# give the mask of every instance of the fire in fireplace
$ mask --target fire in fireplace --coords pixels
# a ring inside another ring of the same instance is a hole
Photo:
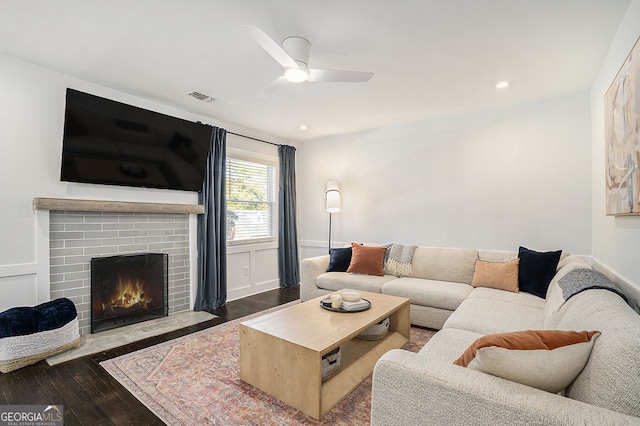
[[[147,253],[143,254],[125,255],[91,259],[91,334],[168,315],[168,254]]]

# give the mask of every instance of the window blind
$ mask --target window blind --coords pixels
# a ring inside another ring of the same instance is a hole
[[[226,187],[227,209],[227,241],[248,240],[273,237],[274,221],[275,185],[275,167],[271,165],[228,157],[226,161]]]

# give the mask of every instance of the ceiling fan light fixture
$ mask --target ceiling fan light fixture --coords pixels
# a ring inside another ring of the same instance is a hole
[[[296,67],[286,67],[284,75],[288,82],[298,83],[303,82],[307,80],[309,76],[309,72],[308,68]]]

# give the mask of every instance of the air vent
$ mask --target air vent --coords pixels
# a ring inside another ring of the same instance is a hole
[[[186,94],[189,96],[191,96],[199,100],[209,103],[214,101],[215,100],[214,98],[196,91],[192,91]]]

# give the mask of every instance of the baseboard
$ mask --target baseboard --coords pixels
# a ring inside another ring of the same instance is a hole
[[[227,302],[258,294],[261,293],[279,288],[279,280],[269,280],[269,281],[235,289],[227,289]]]

